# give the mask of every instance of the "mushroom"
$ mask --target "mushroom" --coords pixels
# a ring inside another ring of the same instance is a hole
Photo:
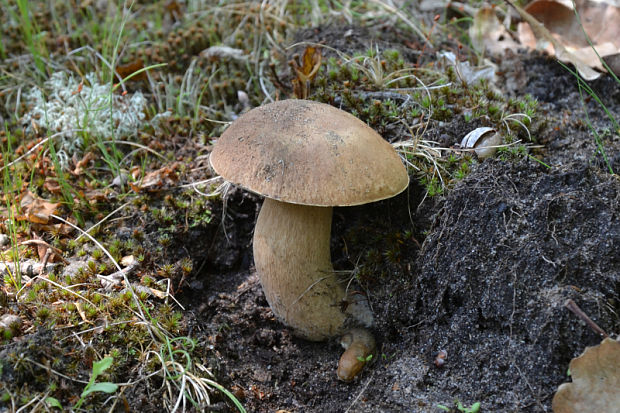
[[[268,303],[277,318],[292,329],[295,335],[313,341],[321,341],[344,334],[352,328],[372,327],[374,320],[366,299],[350,296],[333,270],[330,253],[332,207],[360,205],[389,198],[402,192],[408,185],[408,174],[398,155],[389,143],[364,123],[352,115],[329,105],[305,100],[284,100],[258,107],[244,114],[232,123],[217,141],[210,157],[211,166],[227,181],[265,197],[254,229],[253,246],[255,266]]]

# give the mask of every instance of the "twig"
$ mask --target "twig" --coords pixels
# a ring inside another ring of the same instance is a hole
[[[43,271],[50,271],[59,264],[53,263],[48,263],[44,268],[40,262],[36,262],[33,260],[26,260],[28,261],[15,263],[11,262],[4,262],[0,263],[0,275],[2,275],[6,272],[16,272],[18,268],[21,270],[22,274],[32,277],[41,272],[41,268],[43,268]]]
[[[594,332],[598,334],[604,338],[609,338],[608,334],[591,319],[589,317],[586,313],[582,311],[578,305],[571,299],[568,299],[563,305],[571,311],[588,325]]]
[[[49,258],[52,253],[52,249],[51,248],[47,248],[46,251],[45,255],[44,255],[41,268],[38,275],[41,277],[43,276],[44,269],[46,266],[48,262]]]
[[[346,413],[347,413],[351,410],[361,397],[368,387],[371,382],[374,375],[374,370],[373,372],[369,378],[360,391],[355,398],[351,403],[345,412]]]

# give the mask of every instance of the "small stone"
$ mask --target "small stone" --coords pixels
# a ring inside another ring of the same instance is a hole
[[[5,330],[11,330],[15,332],[21,328],[22,320],[20,317],[12,314],[4,314],[0,319],[0,329]]]

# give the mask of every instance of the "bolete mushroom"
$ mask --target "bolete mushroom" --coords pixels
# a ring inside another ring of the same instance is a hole
[[[334,272],[330,254],[332,207],[359,205],[389,198],[403,191],[409,183],[407,171],[395,150],[372,129],[352,115],[329,105],[305,100],[284,100],[258,107],[244,114],[234,121],[216,142],[210,161],[215,171],[228,181],[265,197],[254,231],[253,246],[255,266],[267,300],[276,317],[292,329],[295,335],[313,341],[320,341],[343,334],[353,328],[373,326],[373,317],[366,300],[348,295],[344,284]],[[349,380],[348,372],[338,373],[341,379]]]

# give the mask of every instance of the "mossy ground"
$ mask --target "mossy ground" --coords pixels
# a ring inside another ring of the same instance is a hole
[[[474,65],[479,59],[447,15],[434,27],[433,16],[421,14],[419,23],[430,32],[431,45],[400,18],[375,5],[355,4],[349,9],[326,4],[255,2],[216,5],[170,1],[131,5],[131,10],[101,2],[30,2],[25,20],[17,4],[4,3],[0,26],[0,133],[4,182],[2,202],[3,260],[42,261],[49,247],[54,269],[21,275],[5,271],[0,291],[0,315],[17,315],[21,322],[4,329],[0,353],[0,407],[13,411],[27,405],[38,411],[54,410],[50,396],[66,409],[76,405],[90,377],[93,362],[111,355],[114,364],[97,379],[122,385],[116,394],[92,393],[81,408],[87,410],[171,411],[179,399],[186,410],[234,411],[234,403],[209,379],[221,384],[250,411],[437,411],[436,404],[481,402],[484,411],[546,411],[570,359],[599,339],[560,306],[565,298],[575,299],[608,333],[620,331],[619,259],[612,246],[620,244],[618,179],[608,169],[620,170],[618,133],[598,106],[580,100],[576,80],[548,57],[518,54],[497,62],[502,77],[497,83],[466,84],[453,70],[439,65],[438,50],[453,51]],[[261,199],[234,187],[224,196],[210,194],[219,182],[192,185],[213,177],[207,155],[225,123],[266,100],[266,93],[275,98],[303,97],[329,103],[355,114],[398,147],[410,167],[411,188],[394,199],[367,206],[335,209],[331,254],[336,269],[355,277],[360,294],[367,294],[376,316],[380,353],[354,383],[338,383],[334,371],[340,351],[336,343],[310,343],[299,340],[273,318],[252,268],[251,236]],[[81,96],[84,86],[109,85],[110,92],[121,100],[142,92],[146,100],[141,126],[127,135],[117,136],[123,117],[112,123],[108,132],[93,132],[100,108],[84,105],[73,134],[53,137],[59,130],[41,127],[44,119],[27,116],[33,108],[27,92],[39,87],[49,102],[59,93],[46,81],[61,70],[76,79],[67,96]],[[492,159],[480,160],[457,145],[465,134],[481,125],[496,128],[509,144]],[[620,113],[620,86],[607,77],[591,84],[617,119]],[[52,213],[84,229],[109,252],[53,217]],[[585,113],[605,145],[607,162],[597,149]],[[208,386],[209,401],[197,390],[183,393],[182,383]],[[432,361],[439,350],[448,350],[446,364],[438,369]],[[114,263],[131,268],[124,279]],[[119,74],[110,84],[112,63]]]

